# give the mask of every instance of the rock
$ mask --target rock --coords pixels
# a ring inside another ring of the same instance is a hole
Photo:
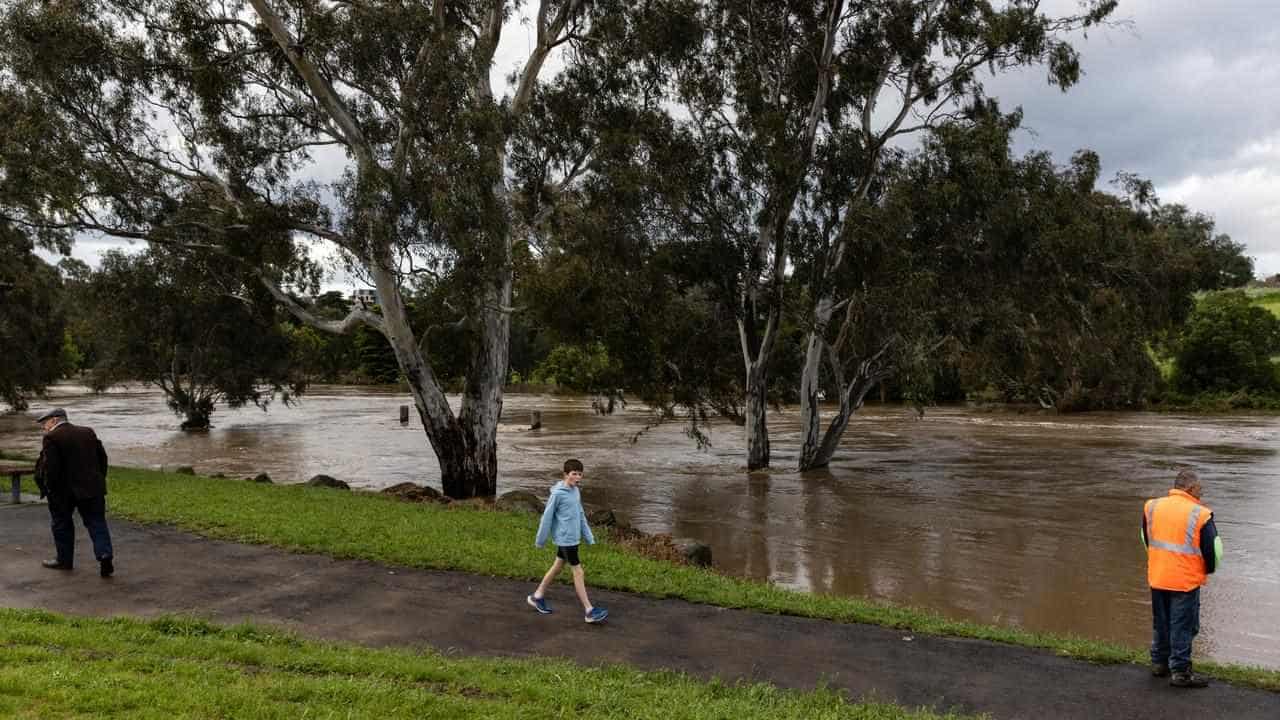
[[[247,478],[245,479],[251,482],[269,484],[274,484],[268,474],[264,472],[257,475],[251,478]]]
[[[645,536],[645,534],[627,523],[619,522],[614,526],[607,529],[611,537],[617,540],[634,540]]]
[[[224,473],[218,472],[211,475],[210,474],[210,478],[223,479],[227,477]]]
[[[689,564],[702,567],[710,567],[712,563],[712,547],[690,538],[674,538],[673,543]]]
[[[195,469],[191,466],[179,466],[173,471],[175,474],[190,475],[195,475]]]
[[[383,494],[391,495],[408,502],[448,502],[439,491],[427,486],[420,486],[413,483],[405,482],[381,490]]]
[[[492,497],[475,497],[467,499],[455,500],[445,497],[441,499],[449,504],[450,509],[467,509],[485,511],[491,511],[495,509],[495,505]]]
[[[589,509],[587,513],[588,524],[594,528],[598,527],[605,528],[617,526],[618,522],[615,514],[611,509],[603,508]]]
[[[324,474],[319,474],[312,477],[306,484],[313,487],[322,487],[336,489],[349,490],[350,486],[346,483]]]
[[[531,492],[518,490],[505,493],[497,498],[495,505],[495,509],[504,511],[519,512],[541,515],[545,508],[544,502]]]

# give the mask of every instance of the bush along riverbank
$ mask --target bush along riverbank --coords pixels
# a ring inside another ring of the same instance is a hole
[[[109,514],[144,523],[163,523],[217,539],[264,544],[290,550],[422,568],[459,571],[534,581],[545,571],[548,555],[531,544],[538,520],[533,514],[482,509],[484,503],[406,503],[386,494],[351,492],[301,485],[278,485],[115,467],[110,474]],[[792,591],[767,583],[726,576],[711,569],[653,559],[608,539],[589,549],[591,586],[755,611],[878,625],[934,635],[973,638],[1049,650],[1061,655],[1097,663],[1147,663],[1146,651],[1079,637],[1046,634],[947,619],[933,612],[860,599]],[[1229,682],[1280,692],[1280,671],[1197,661],[1197,670]]]
[[[1191,395],[1170,391],[1165,392],[1150,406],[1151,410],[1162,412],[1179,412],[1209,414],[1215,413],[1252,412],[1263,414],[1273,414],[1280,413],[1280,394],[1245,390],[1239,390],[1232,392],[1208,392]]]

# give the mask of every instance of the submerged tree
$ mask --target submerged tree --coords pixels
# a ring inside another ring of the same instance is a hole
[[[89,299],[95,309],[94,343],[99,354],[92,381],[99,390],[119,382],[140,381],[161,389],[170,408],[183,420],[182,429],[197,430],[209,427],[211,415],[219,404],[237,408],[251,403],[265,410],[269,402],[279,395],[286,404],[304,388],[304,379],[292,367],[293,352],[272,297],[252,276],[246,285],[209,260],[158,247],[132,256],[117,251],[106,254],[90,285]]]
[[[748,467],[769,465],[769,440],[765,416],[768,363],[778,338],[793,258],[804,257],[808,267],[798,283],[809,306],[805,321],[809,333],[801,378],[802,468],[825,465],[863,395],[914,352],[892,328],[861,346],[857,358],[846,357],[835,342],[858,330],[842,278],[855,260],[855,244],[896,240],[860,237],[864,217],[884,171],[884,153],[903,137],[960,119],[962,106],[983,106],[981,73],[1047,64],[1050,81],[1066,88],[1080,76],[1077,55],[1064,38],[1067,33],[1103,21],[1117,5],[1113,0],[1082,3],[1079,13],[1058,18],[1044,14],[1035,0],[1010,0],[1000,3],[937,0],[887,0],[759,3],[740,0],[712,0],[701,14],[707,30],[700,50],[679,69],[675,99],[701,151],[687,162],[704,170],[692,186],[672,195],[673,210],[682,215],[689,232],[707,235],[726,248],[737,293],[736,310],[744,372]],[[818,409],[823,367],[854,367],[854,373],[837,373],[837,414],[824,431]]]
[[[562,96],[590,116],[592,108],[658,99],[640,88],[634,73],[612,70],[604,60],[618,38],[634,31],[627,23],[629,3],[600,0],[542,0],[533,8],[531,49],[513,73],[510,92],[502,96],[490,81],[504,27],[523,4],[515,0],[408,0],[387,3],[153,0],[13,0],[0,18],[0,103],[27,121],[0,128],[0,148],[41,146],[42,181],[27,187],[28,198],[0,206],[7,221],[49,232],[93,232],[185,247],[243,262],[289,311],[319,329],[345,333],[362,324],[387,337],[441,467],[444,492],[455,499],[496,492],[496,435],[507,371],[514,245],[537,237],[557,200],[590,172],[594,144],[589,136],[551,138],[530,132],[544,68],[553,51],[564,53]],[[285,286],[312,282],[305,253],[308,243],[328,243],[376,289],[379,312],[357,307],[342,321],[325,321],[292,299]],[[460,404],[451,409],[430,356],[428,327],[413,323],[404,296],[419,285],[450,287],[449,315],[426,319],[464,331],[467,363]],[[509,170],[509,157],[517,141],[542,159],[539,176],[517,179]],[[240,230],[265,226],[282,231],[260,238]]]

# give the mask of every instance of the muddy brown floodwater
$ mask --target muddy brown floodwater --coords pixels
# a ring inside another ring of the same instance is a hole
[[[922,416],[897,407],[868,407],[852,421],[837,460],[826,470],[802,474],[793,469],[799,428],[794,410],[771,415],[775,471],[745,473],[742,432],[729,424],[712,427],[712,448],[699,450],[676,422],[643,431],[650,415],[637,404],[608,417],[595,415],[585,398],[508,394],[499,435],[499,491],[529,489],[545,493],[565,457],[578,456],[586,463],[585,500],[610,507],[641,529],[695,538],[713,546],[716,565],[724,571],[814,592],[864,596],[933,609],[952,618],[1112,640],[1140,648],[1150,640],[1149,597],[1139,533],[1142,500],[1165,493],[1179,463],[1199,470],[1227,549],[1223,565],[1205,589],[1197,656],[1280,668],[1280,418],[1261,416],[1189,416],[1140,413],[1105,413],[1059,416],[938,408]],[[359,388],[316,387],[296,406],[217,411],[210,433],[182,433],[157,392],[138,389],[95,395],[64,385],[32,409],[65,406],[73,422],[94,426],[117,464],[151,467],[195,466],[200,474],[248,475],[263,471],[285,483],[324,473],[370,489],[408,481],[439,486],[439,471],[415,415],[408,426],[399,425],[397,407],[410,402],[406,395]],[[0,415],[0,450],[38,450],[39,432],[28,415]],[[543,429],[527,431],[531,410],[543,411]]]

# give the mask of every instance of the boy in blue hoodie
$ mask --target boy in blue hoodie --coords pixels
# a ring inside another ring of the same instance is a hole
[[[583,477],[584,467],[578,459],[569,459],[564,464],[564,480],[553,486],[535,538],[535,547],[542,548],[548,539],[552,539],[557,547],[556,559],[533,594],[527,597],[527,603],[542,615],[553,612],[545,599],[545,594],[566,563],[571,567],[576,593],[583,607],[587,624],[603,622],[609,614],[605,608],[592,605],[587,594],[584,571],[578,556],[579,543],[585,538],[587,544],[595,544],[594,538],[585,516],[577,486]]]

